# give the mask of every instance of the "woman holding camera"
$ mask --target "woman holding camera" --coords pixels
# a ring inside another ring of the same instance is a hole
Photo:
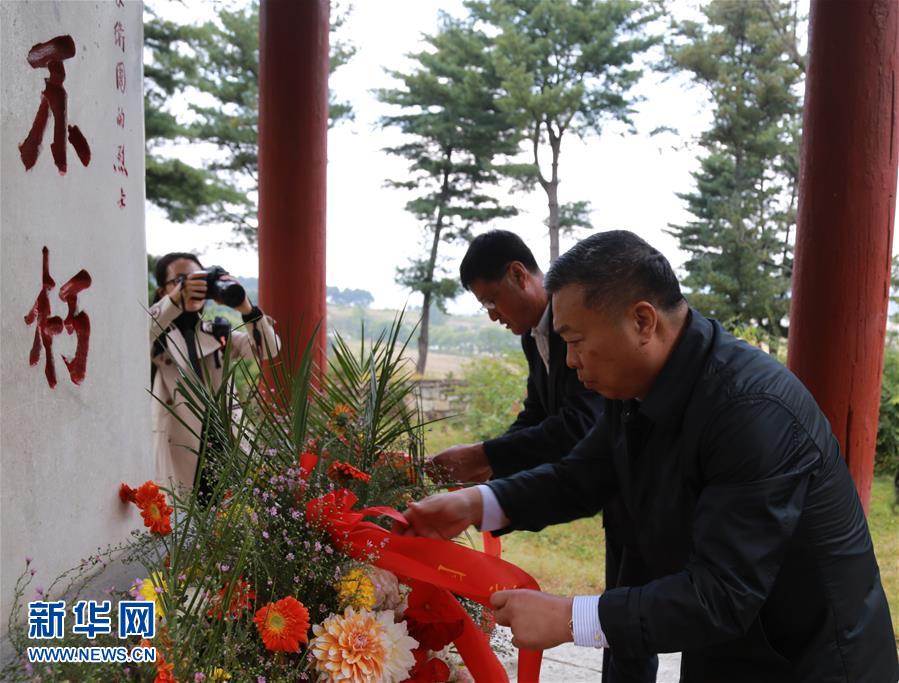
[[[277,353],[279,342],[271,319],[250,303],[242,286],[220,268],[205,270],[195,254],[168,253],[157,261],[155,272],[157,287],[151,310],[150,340],[151,344],[154,448],[156,461],[156,478],[162,484],[189,489],[195,485],[200,445],[198,435],[204,434],[203,421],[191,411],[180,392],[186,390],[180,386],[182,374],[192,373],[207,382],[213,390],[221,386],[223,354],[228,353],[231,358],[264,358]],[[232,331],[228,322],[221,318],[211,321],[200,319],[207,298],[227,305],[240,312],[244,325]],[[208,481],[200,481],[198,485],[203,495],[209,496]]]

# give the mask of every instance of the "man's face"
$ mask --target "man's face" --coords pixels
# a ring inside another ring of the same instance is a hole
[[[526,287],[515,276],[517,271],[510,265],[500,279],[496,281],[474,280],[470,286],[470,290],[475,296],[486,311],[491,320],[498,322],[517,335],[523,334],[536,325],[540,320],[533,321],[533,310]]]
[[[621,400],[642,397],[650,370],[646,353],[644,338],[630,308],[617,312],[600,311],[584,305],[584,291],[581,285],[567,285],[553,295],[553,326],[567,344],[566,362],[568,366],[576,370],[579,378],[586,388],[597,392],[610,399]]]

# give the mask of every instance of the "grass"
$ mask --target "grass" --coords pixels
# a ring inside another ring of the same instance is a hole
[[[503,559],[518,565],[536,578],[543,591],[562,595],[595,594],[604,590],[604,533],[600,516],[547,528],[541,532],[515,532],[503,537]]]
[[[869,525],[881,574],[884,589],[889,603],[897,646],[899,646],[899,510],[892,478],[888,476],[880,476],[874,478],[868,516]]]

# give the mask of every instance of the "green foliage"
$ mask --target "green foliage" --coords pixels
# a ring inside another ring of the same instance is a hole
[[[523,354],[506,354],[499,358],[486,357],[473,360],[464,367],[462,378],[466,383],[458,387],[455,393],[466,410],[456,421],[464,427],[474,440],[482,441],[504,433],[521,409],[526,392],[527,364]]]
[[[200,25],[179,25],[161,18],[148,3],[145,10],[145,122],[147,145],[146,174],[147,200],[164,210],[169,219],[175,222],[223,223],[231,226],[240,242],[255,244],[257,228],[258,149],[259,8],[256,0],[234,11],[223,6],[214,20]],[[216,153],[201,166],[195,167],[171,155],[176,147],[188,144],[210,144]],[[355,49],[345,41],[331,39],[330,73],[351,59]],[[330,94],[329,126],[353,117],[350,104],[338,101]],[[331,35],[345,22],[348,10],[338,4],[332,12]],[[172,103],[186,95],[190,97],[189,117],[174,115]]]
[[[896,309],[890,317],[891,322],[899,327],[899,255],[893,256],[891,275],[890,298],[891,306]]]
[[[878,421],[877,444],[875,459],[875,474],[883,474],[896,475],[899,471],[899,348],[893,347],[886,347],[884,354],[884,369],[881,388],[881,401]]]
[[[492,58],[500,80],[500,103],[514,118],[531,157],[530,169],[517,165],[509,167],[510,175],[527,186],[538,183],[547,195],[551,261],[558,256],[559,230],[590,226],[586,204],[560,205],[558,195],[560,153],[563,136],[569,131],[580,137],[600,133],[607,122],[618,121],[630,125],[635,99],[629,92],[643,74],[634,64],[634,59],[658,41],[644,34],[645,25],[657,16],[645,4],[630,0],[467,0],[466,5],[479,26],[492,36]],[[540,160],[548,147],[549,173],[544,172]]]
[[[388,181],[388,186],[415,191],[415,197],[406,203],[406,209],[420,221],[424,233],[425,253],[397,271],[397,282],[422,295],[422,318],[419,337],[417,371],[424,373],[428,347],[429,316],[432,304],[441,309],[461,291],[458,281],[441,270],[439,251],[440,243],[471,239],[473,225],[517,214],[515,207],[502,205],[483,189],[498,183],[501,178],[493,161],[499,155],[515,153],[518,138],[508,115],[499,108],[494,96],[498,81],[489,56],[489,41],[484,34],[446,15],[442,15],[437,35],[426,37],[430,49],[411,55],[417,65],[408,72],[390,72],[402,85],[377,92],[381,101],[400,109],[399,113],[384,117],[380,125],[397,129],[406,135],[407,142],[385,150],[408,161],[410,174],[402,181]]]
[[[242,203],[246,199],[208,169],[193,166],[166,155],[165,150],[175,145],[186,144],[190,137],[189,130],[171,111],[170,103],[182,94],[195,75],[196,63],[187,56],[191,38],[190,29],[161,18],[148,3],[144,10],[144,119],[146,150],[146,197],[148,201],[163,209],[170,219],[176,222],[199,221],[214,221],[229,205]]]
[[[591,205],[589,201],[576,201],[561,205],[559,208],[559,228],[561,233],[565,234],[569,234],[579,229],[592,229],[592,223],[590,219]]]
[[[785,336],[786,330],[781,321],[788,315],[792,257],[791,229],[795,222],[803,65],[797,50],[797,16],[795,3],[772,0],[745,3],[740,0],[714,0],[703,7],[706,23],[684,22],[675,25],[675,38],[667,45],[671,68],[687,71],[710,95],[714,116],[712,126],[699,140],[705,151],[700,170],[694,173],[696,191],[680,195],[694,219],[685,225],[670,225],[670,232],[678,238],[681,248],[688,253],[685,283],[691,303],[708,316],[762,327],[772,335]]]
[[[744,324],[736,320],[732,320],[721,323],[730,333],[752,345],[757,347],[777,358],[782,364],[786,365],[787,347],[786,339],[770,332],[756,325]]]

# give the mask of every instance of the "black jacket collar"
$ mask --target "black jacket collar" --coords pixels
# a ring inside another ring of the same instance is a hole
[[[654,382],[645,400],[641,402],[639,412],[655,424],[659,425],[679,420],[682,415],[694,386],[702,371],[708,351],[712,343],[713,329],[711,322],[694,309],[690,307],[685,328],[671,355]]]

